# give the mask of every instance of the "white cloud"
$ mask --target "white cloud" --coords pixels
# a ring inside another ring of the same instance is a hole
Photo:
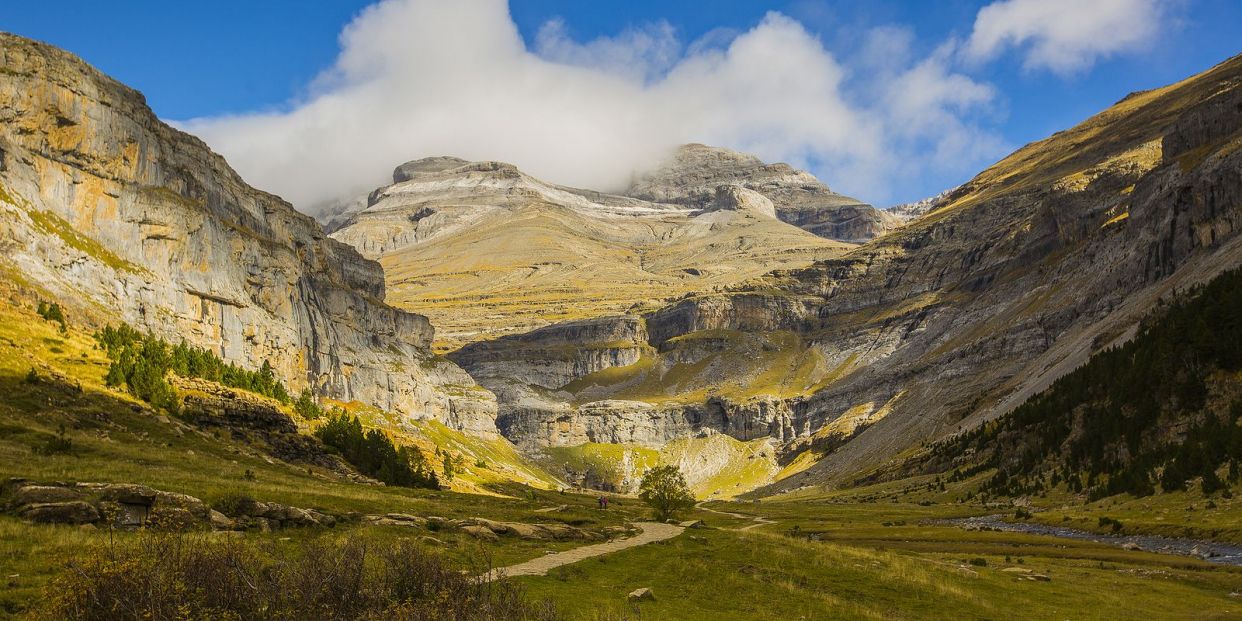
[[[541,28],[532,51],[525,45],[502,0],[446,3],[432,0],[388,0],[364,10],[340,35],[341,53],[334,66],[316,80],[307,97],[286,111],[189,120],[180,125],[221,151],[249,182],[284,196],[302,209],[363,193],[388,181],[388,172],[401,162],[434,154],[507,161],[550,181],[606,190],[625,188],[634,171],[659,159],[668,149],[683,142],[702,142],[755,153],[765,159],[807,167],[835,188],[879,203],[911,189],[930,171],[968,172],[1000,153],[1000,139],[968,120],[993,102],[995,91],[951,70],[946,51],[919,61],[911,51],[909,33],[891,29],[874,33],[876,66],[851,72],[798,22],[774,12],[746,32],[719,31],[684,45],[669,24],[657,23],[584,43],[571,40],[564,24],[554,20]]]
[[[1028,69],[1047,69],[1064,76],[1089,68],[1096,60],[1117,54],[1144,49],[1158,33],[1165,10],[1160,0],[1003,0],[986,6],[978,12],[971,35],[964,50],[967,57],[978,61],[995,58],[1010,47],[1025,48],[1024,67]]]
[[[584,44],[573,41],[570,37],[565,24],[562,19],[553,19],[543,25],[536,37],[536,51],[540,57],[559,63],[593,68],[645,82],[658,78],[676,63],[681,51],[681,45],[671,24],[666,21],[661,21],[638,28],[629,28],[616,37],[601,37]]]

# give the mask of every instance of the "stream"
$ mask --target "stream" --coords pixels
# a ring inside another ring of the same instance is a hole
[[[1004,521],[1001,515],[938,520],[933,523],[952,525],[972,530],[993,530],[1034,534],[1112,544],[1121,547],[1133,547],[1150,552],[1191,556],[1213,563],[1236,566],[1242,566],[1242,545],[1184,538],[1177,538],[1148,535],[1107,535],[1069,528],[1042,524]]]

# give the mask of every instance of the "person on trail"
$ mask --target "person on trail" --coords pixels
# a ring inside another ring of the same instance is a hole
[[[608,500],[604,495],[600,495],[598,499],[599,507],[602,511],[603,510],[607,509]]]

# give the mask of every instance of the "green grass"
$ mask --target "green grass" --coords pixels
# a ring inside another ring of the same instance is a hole
[[[640,611],[641,618],[686,620],[743,619],[1117,619],[1121,618],[1223,619],[1242,614],[1242,603],[1228,595],[1242,584],[1242,573],[1209,567],[1152,570],[1147,566],[1079,559],[1027,558],[1006,562],[1003,552],[958,551],[950,546],[920,552],[805,540],[767,533],[696,530],[671,540],[565,566],[548,576],[521,579],[534,597],[551,599],[571,619],[596,619],[601,615]],[[625,602],[628,591],[649,586],[657,599],[636,605]],[[1050,582],[1023,581],[1002,568],[1017,567],[1052,577]],[[970,563],[981,557],[986,567]]]

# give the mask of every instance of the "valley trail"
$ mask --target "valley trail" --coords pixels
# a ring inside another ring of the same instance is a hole
[[[754,523],[733,530],[743,531],[750,530],[759,526],[775,524],[779,522],[759,516],[753,516],[713,509],[705,505],[705,503],[697,503],[696,508],[709,512],[745,520],[752,520]]]
[[[654,522],[641,522],[634,525],[642,530],[636,535],[628,538],[585,546],[537,558],[521,563],[491,570],[479,578],[484,581],[489,581],[504,577],[511,577],[537,575],[546,575],[551,569],[595,557],[651,543],[670,539],[681,534],[686,529],[677,525]]]

